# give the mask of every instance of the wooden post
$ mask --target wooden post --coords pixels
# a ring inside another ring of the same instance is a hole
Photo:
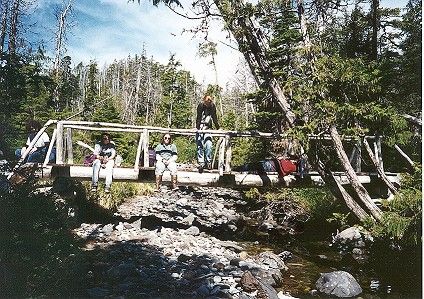
[[[361,148],[361,140],[358,140],[356,144],[355,144],[351,154],[350,159],[349,158],[350,163],[356,172],[361,172],[361,153],[362,155]]]
[[[225,172],[230,172],[231,170],[231,162],[232,154],[231,141],[231,137],[228,135],[226,135],[225,140]]]
[[[139,169],[139,163],[142,147],[144,143],[144,134],[142,133],[141,132],[140,136],[137,150],[135,162],[134,167],[135,170]],[[144,163],[144,159],[143,162]],[[142,165],[144,166],[146,165]]]
[[[73,155],[72,138],[72,129],[70,128],[66,128],[66,145],[67,163],[69,164],[73,164]]]
[[[225,162],[225,139],[223,139],[220,146],[219,151],[218,165],[219,175],[222,176],[224,172]]]
[[[212,163],[212,168],[214,167],[216,159],[217,153],[219,150],[221,143],[224,140],[222,139],[224,138],[220,137],[217,142],[215,147]],[[217,167],[218,169],[219,167],[219,162]]]
[[[381,167],[384,171],[383,159],[382,157],[381,142],[381,137],[380,135],[376,135],[375,138],[375,150],[378,155],[377,156],[378,161],[381,166]]]
[[[57,126],[56,151],[56,164],[64,164],[64,146],[63,129],[63,124],[62,122],[58,122]]]
[[[382,166],[382,163],[380,163],[373,153],[371,148],[369,145],[367,140],[365,138],[364,140],[364,145],[372,161],[375,166],[378,173],[380,177],[386,185],[390,191],[394,194],[398,193],[397,192],[397,189],[389,180],[386,175]]]
[[[144,162],[144,167],[149,167],[149,133],[148,129],[143,129],[143,144]]]
[[[46,156],[44,161],[43,166],[44,167],[48,164],[49,160],[49,156],[50,156],[52,149],[56,140],[57,131],[58,130],[54,129],[52,136]]]

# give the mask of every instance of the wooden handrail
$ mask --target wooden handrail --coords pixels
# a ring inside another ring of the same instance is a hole
[[[236,137],[244,137],[281,138],[292,138],[287,134],[281,134],[261,132],[256,130],[245,130],[241,131],[227,130],[198,130],[193,128],[189,129],[167,128],[161,127],[130,125],[114,123],[100,122],[78,121],[59,121],[63,124],[64,128],[74,128],[84,130],[100,131],[129,132],[139,133],[146,129],[150,132],[164,133],[168,133],[182,135],[194,135],[197,133],[206,133],[216,137],[223,137],[227,136]],[[328,134],[309,134],[307,138],[314,140],[332,140]],[[342,136],[342,139],[348,141],[356,141],[358,137],[350,136]],[[376,136],[362,136],[365,138],[370,139],[374,139]]]

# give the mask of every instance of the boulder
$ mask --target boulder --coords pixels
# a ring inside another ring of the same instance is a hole
[[[277,293],[273,287],[264,283],[260,281],[255,277],[253,275],[250,271],[246,271],[241,278],[240,283],[241,286],[244,291],[249,293],[257,291],[257,295],[256,298],[259,299],[278,299],[278,297]]]
[[[283,271],[287,271],[288,269],[283,260],[281,257],[277,255],[270,251],[266,251],[261,253],[255,257],[255,261],[260,264],[266,265],[270,268],[273,269],[277,269]]]
[[[373,242],[373,239],[370,233],[363,228],[359,226],[355,226],[346,229],[336,235],[333,239],[333,244],[343,247],[348,247],[349,249],[354,248],[364,248],[368,244]]]
[[[327,273],[322,273],[320,278],[317,280],[316,285],[317,290],[322,293],[342,298],[354,297],[362,293],[362,289],[358,283],[355,279],[350,273],[343,271],[334,271]]]

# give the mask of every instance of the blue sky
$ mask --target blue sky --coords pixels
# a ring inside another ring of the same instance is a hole
[[[71,56],[75,65],[82,61],[85,65],[91,60],[97,61],[100,67],[114,60],[141,53],[144,44],[147,54],[162,63],[166,63],[171,53],[175,53],[177,58],[182,64],[184,69],[191,71],[199,82],[208,83],[215,83],[214,73],[208,58],[202,58],[197,55],[198,45],[201,37],[194,37],[189,33],[182,34],[183,29],[190,29],[196,25],[197,21],[187,20],[175,14],[163,5],[156,7],[147,0],[142,0],[140,5],[122,0],[73,0],[73,27],[68,35],[67,54]],[[38,38],[43,39],[47,49],[52,49],[54,45],[54,33],[56,22],[54,15],[54,10],[60,8],[63,2],[68,2],[68,0],[38,0],[35,5],[30,11],[30,19],[37,21],[31,30],[38,34]],[[217,67],[219,84],[223,86],[233,75],[241,58],[240,53],[224,45],[219,41],[227,42],[226,33],[221,31],[223,25],[216,21],[209,33],[209,39],[218,43]],[[406,3],[406,1],[383,0],[381,5],[387,7],[395,7]],[[182,0],[183,7],[190,7],[191,0]]]
[[[176,53],[176,57],[182,64],[183,68],[191,71],[199,82],[214,83],[215,77],[212,66],[208,64],[209,59],[200,57],[196,54],[201,37],[194,37],[189,33],[181,34],[184,28],[189,29],[194,27],[198,22],[185,19],[175,14],[162,4],[156,7],[146,0],[142,1],[140,5],[136,3],[129,3],[125,0],[73,0],[73,27],[68,35],[67,54],[71,56],[75,65],[81,61],[86,64],[91,60],[95,60],[101,66],[114,60],[141,53],[144,45],[148,55],[162,63],[166,63],[172,53]],[[36,22],[32,29],[39,39],[43,39],[47,49],[52,49],[54,45],[54,33],[56,22],[53,12],[62,6],[62,0],[38,0],[37,5],[30,10],[30,18]],[[222,86],[235,72],[241,54],[217,41],[225,41],[225,33],[221,31],[222,24],[215,24],[209,35],[210,39],[218,43],[218,54],[217,58],[218,80]],[[185,6],[189,6],[190,0],[182,1]]]

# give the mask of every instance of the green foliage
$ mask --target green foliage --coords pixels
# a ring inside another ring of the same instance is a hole
[[[350,213],[345,214],[341,213],[332,213],[332,217],[331,217],[326,220],[330,223],[336,223],[338,228],[342,230],[347,228],[349,227],[349,223],[348,218],[349,220]]]
[[[247,163],[254,161],[258,161],[263,160],[267,153],[267,148],[269,148],[267,144],[258,139],[254,138],[239,138],[232,140],[232,166],[240,166]]]
[[[306,207],[309,212],[311,216],[312,221],[316,220],[320,220],[328,218],[330,214],[335,211],[340,210],[340,207],[337,203],[335,198],[330,191],[325,188],[301,188],[297,189],[293,189],[297,199]]]
[[[401,190],[397,193],[392,201],[384,203],[386,211],[383,214],[382,220],[378,223],[369,221],[365,224],[373,234],[382,239],[392,240],[401,245],[406,246],[414,246],[420,243],[422,230],[421,226],[422,212],[422,200],[421,179],[420,174],[421,176],[421,168],[417,168],[416,176],[410,176],[403,180],[405,184]]]
[[[177,148],[178,154],[178,163],[191,163],[196,161],[196,145],[195,138],[191,136],[190,137],[180,136],[182,137],[178,137],[174,138],[174,142]]]
[[[106,99],[106,101],[100,105],[96,105],[93,109],[94,112],[92,116],[92,121],[118,123],[120,122],[119,113],[116,108],[111,99]]]
[[[189,73],[181,70],[179,70],[181,63],[175,59],[175,55],[171,55],[171,56],[166,67],[162,70],[161,81],[163,87],[162,94],[162,100],[159,105],[159,110],[155,118],[155,125],[164,127],[181,128],[187,128],[191,127],[191,116],[192,110],[187,95],[186,82],[189,81]]]
[[[407,173],[403,173],[401,182],[402,186],[403,189],[410,188],[421,190],[422,184],[422,165],[415,165],[412,174]]]
[[[300,206],[304,208],[308,212],[311,222],[322,222],[334,215],[333,212],[338,210],[339,208],[333,195],[327,190],[323,188],[322,189],[312,188],[299,188],[293,189],[283,188],[276,190],[268,190],[260,192],[255,188],[253,188],[244,194],[249,199],[261,199],[269,201],[280,200],[288,200],[296,202]]]
[[[250,188],[249,190],[244,193],[246,199],[249,200],[258,200],[260,198],[261,194],[257,188]]]
[[[105,193],[101,183],[99,188],[96,193],[90,193],[91,184],[87,182],[84,185],[87,194],[90,194],[90,199],[98,202],[100,206],[106,209],[114,211],[121,204],[127,199],[137,195],[148,195],[153,193],[155,189],[153,185],[149,184],[136,183],[128,182],[112,182],[111,193]]]

